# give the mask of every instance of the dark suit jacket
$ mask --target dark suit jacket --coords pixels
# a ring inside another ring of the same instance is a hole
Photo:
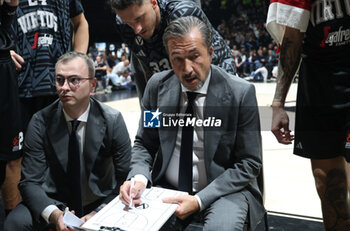
[[[22,178],[19,184],[19,188],[24,202],[31,212],[34,219],[39,219],[41,213],[48,205],[53,204],[64,207],[70,195],[70,190],[67,185],[69,177],[67,174],[68,152],[69,132],[60,101],[58,100],[47,107],[34,114],[29,124],[24,144],[24,154],[22,164]],[[131,149],[129,135],[121,113],[91,98],[90,103],[90,110],[86,127],[84,148],[83,153],[85,160],[85,169],[88,180],[88,184],[92,192],[96,195],[102,198],[106,198],[106,202],[108,202],[118,195],[120,185],[125,181],[130,165],[130,153]]]
[[[262,165],[261,158],[261,142],[259,117],[254,86],[246,81],[228,74],[220,68],[211,65],[211,77],[208,89],[204,111],[204,119],[210,117],[220,118],[223,122],[220,128],[204,128],[204,156],[208,185],[197,194],[206,208],[222,196],[240,191],[244,193],[249,202],[250,221],[253,229],[264,213],[261,194],[258,188],[256,179],[259,174]],[[138,174],[144,174],[153,185],[162,180],[172,155],[175,145],[177,129],[165,127],[159,128],[144,128],[141,120],[140,125],[132,152],[132,158],[131,169],[128,178]],[[178,112],[181,89],[180,82],[172,71],[165,71],[154,75],[148,82],[142,102],[142,110],[156,110],[158,107],[160,112],[170,114]]]

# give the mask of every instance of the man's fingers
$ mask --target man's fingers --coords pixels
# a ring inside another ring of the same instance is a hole
[[[67,228],[65,224],[64,225],[62,218],[59,222],[58,220],[58,224],[56,225],[56,229],[60,231],[63,230],[68,230],[68,226]]]
[[[121,187],[120,188],[120,193],[119,197],[122,202],[127,205],[129,204],[130,200],[129,193],[130,185],[130,181],[125,181]]]
[[[284,135],[283,137],[283,132],[279,130],[275,131],[272,131],[272,132],[275,136],[279,143],[283,143]]]
[[[17,71],[20,71],[22,67],[23,66],[19,63],[18,63],[14,58],[13,61],[15,65]]]
[[[162,198],[162,200],[164,203],[168,203],[177,204],[181,202],[180,198],[178,197],[165,197],[167,198]]]
[[[139,199],[134,199],[136,200],[133,200],[132,206],[134,206],[142,203],[143,202]]]
[[[130,191],[131,181],[125,181],[121,187],[120,188],[120,193],[119,198],[125,205],[129,205],[131,199],[130,196],[136,201],[133,201],[133,205],[140,203],[141,203],[141,200],[136,200],[138,199],[142,196],[141,195],[145,189],[145,184],[139,181],[135,181],[134,186],[133,186]],[[131,192],[131,196],[130,194]]]
[[[294,139],[294,135],[291,134],[291,130],[289,130],[289,125],[287,124],[283,125],[280,129],[278,126],[274,126],[271,130],[271,131],[274,135],[278,141],[279,143],[284,144],[291,144]]]
[[[181,220],[185,220],[188,216],[189,215],[180,215],[180,214],[176,212],[173,214]]]
[[[140,197],[144,190],[146,186],[140,181],[135,181],[134,187],[131,190],[131,195],[133,199],[138,198]]]
[[[284,134],[287,140],[291,141],[294,140],[294,135],[292,135],[290,130],[289,130],[285,132],[284,133]]]
[[[15,65],[17,70],[21,70],[22,66],[23,62],[24,64],[24,59],[22,57],[12,50],[10,51],[11,57]]]
[[[291,144],[294,139],[294,135],[292,135],[290,130],[286,131],[279,131],[279,133],[277,135],[274,133],[276,137],[279,142],[279,143],[284,144]]]

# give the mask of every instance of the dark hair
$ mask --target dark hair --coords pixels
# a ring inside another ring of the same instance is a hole
[[[134,4],[141,5],[143,4],[144,0],[110,0],[110,2],[112,9],[117,10],[123,10]]]
[[[207,24],[202,21],[198,18],[193,16],[187,16],[185,17],[181,17],[176,19],[169,23],[169,24],[165,30],[163,36],[163,44],[167,52],[168,52],[168,43],[169,39],[182,37],[190,33],[194,28],[198,28],[202,36],[204,43],[205,46],[209,49],[211,45],[212,41],[212,32],[209,28]]]
[[[80,58],[82,58],[85,62],[88,69],[88,74],[90,78],[94,78],[95,76],[95,69],[94,64],[91,58],[89,58],[86,54],[79,52],[73,51],[69,51],[71,52],[68,52],[59,57],[54,68],[57,69],[58,64],[63,63],[67,63],[67,62],[79,57]]]

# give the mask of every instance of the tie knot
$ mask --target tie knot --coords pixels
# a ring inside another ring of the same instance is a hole
[[[76,120],[72,120],[71,122],[70,120],[72,127],[72,132],[75,132],[77,129],[79,125],[80,121]]]
[[[186,94],[187,92],[188,104],[192,104],[194,101],[198,93],[194,92],[187,91]]]

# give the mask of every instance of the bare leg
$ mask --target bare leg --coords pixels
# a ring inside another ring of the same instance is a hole
[[[4,182],[1,188],[2,197],[5,210],[11,210],[13,209],[20,203],[21,199],[20,193],[17,187],[20,179],[21,166],[21,162],[22,158],[19,158],[19,159],[7,162],[6,171],[6,177]]]
[[[341,231],[350,230],[350,205],[349,196],[350,168],[343,157],[337,157],[337,158],[322,160],[311,160],[313,174],[315,179],[316,188],[321,201],[324,224],[327,231]]]

